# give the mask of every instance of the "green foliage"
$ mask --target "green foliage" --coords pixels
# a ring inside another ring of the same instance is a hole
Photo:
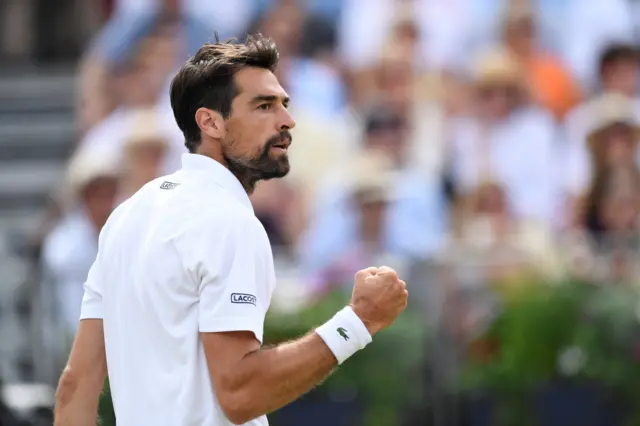
[[[106,379],[102,393],[99,402],[98,410],[99,426],[116,426],[116,420],[112,402],[109,383],[108,379]]]
[[[569,377],[575,380],[596,380],[631,401],[640,398],[640,323],[637,312],[640,301],[637,290],[629,287],[611,286],[597,286],[579,282],[547,283],[532,282],[523,285],[504,302],[501,312],[490,328],[479,340],[492,343],[494,350],[489,356],[469,358],[464,365],[462,383],[464,388],[480,388],[492,390],[500,399],[501,415],[505,425],[518,418],[522,419],[525,401],[538,386],[563,377]]]
[[[512,294],[509,300],[504,301],[503,310],[482,339],[487,339],[497,343],[498,349],[487,361],[468,360],[463,385],[471,388],[486,387],[507,392],[530,387],[555,378],[558,354],[571,340],[578,321],[579,312],[585,292],[581,288],[571,284],[559,286],[549,286],[536,283],[528,283],[521,286],[517,294]]]

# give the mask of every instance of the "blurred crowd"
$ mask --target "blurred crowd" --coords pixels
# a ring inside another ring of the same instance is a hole
[[[465,280],[504,279],[530,273],[558,276],[568,272],[636,283],[640,202],[640,172],[637,146],[640,139],[640,0],[316,0],[114,0],[110,18],[91,43],[80,63],[77,108],[80,136],[68,166],[67,179],[42,227],[42,260],[45,273],[55,281],[64,323],[71,335],[77,325],[83,282],[97,251],[97,236],[112,209],[150,180],[179,168],[184,145],[168,102],[168,88],[175,70],[204,42],[259,32],[273,38],[280,50],[279,80],[292,99],[291,108],[297,122],[289,155],[293,170],[285,179],[262,182],[250,198],[272,241],[281,283],[290,294],[318,295],[337,285],[350,285],[355,270],[373,264],[387,264],[403,272],[428,259],[449,266],[453,280],[458,262],[483,264],[482,272]]]

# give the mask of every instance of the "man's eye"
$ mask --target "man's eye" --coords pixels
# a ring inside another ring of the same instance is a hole
[[[271,108],[271,104],[270,104],[266,103],[268,104],[263,104],[259,105],[259,107],[258,108],[262,110],[269,110]]]

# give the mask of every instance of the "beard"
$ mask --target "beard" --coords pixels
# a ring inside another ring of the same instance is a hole
[[[290,166],[288,157],[286,153],[274,158],[271,154],[271,148],[285,140],[291,143],[292,137],[289,131],[286,130],[268,139],[258,153],[253,158],[231,156],[228,152],[222,152],[229,169],[240,181],[248,192],[252,191],[258,181],[285,177],[290,170]]]

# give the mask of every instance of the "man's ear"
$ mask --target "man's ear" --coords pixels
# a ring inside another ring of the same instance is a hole
[[[207,108],[201,107],[196,111],[195,116],[196,122],[202,133],[214,139],[223,139],[225,136],[225,131],[224,119],[220,113]]]

